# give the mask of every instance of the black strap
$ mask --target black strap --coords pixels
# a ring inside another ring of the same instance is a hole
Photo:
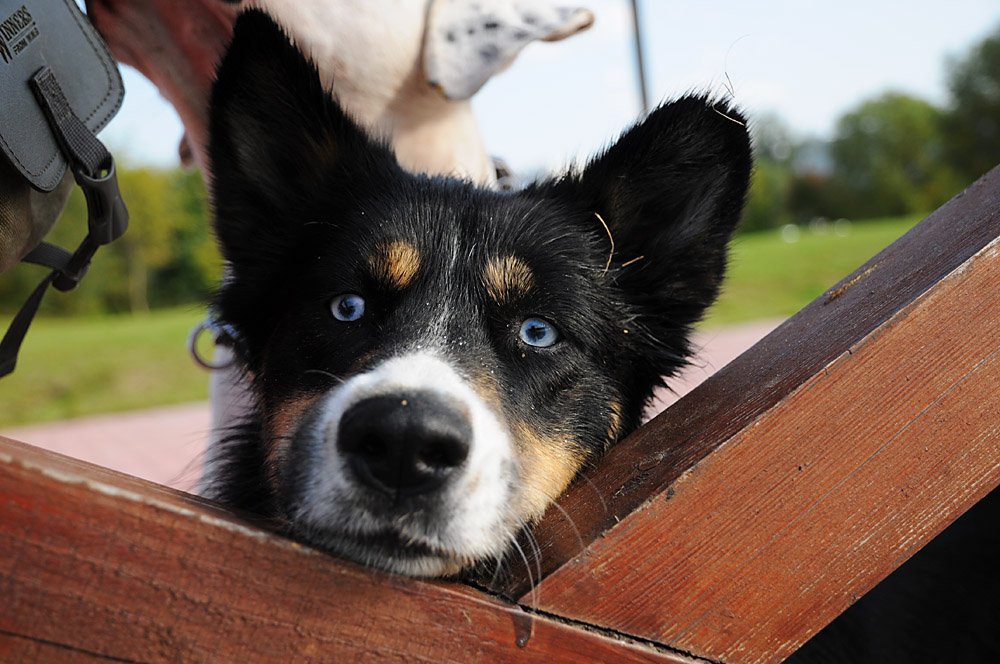
[[[88,216],[88,233],[76,251],[71,253],[59,247],[43,242],[25,257],[26,262],[42,265],[53,269],[32,293],[12,322],[0,345],[0,378],[14,371],[19,349],[49,285],[64,292],[75,288],[86,272],[98,247],[117,239],[127,229],[128,213],[118,189],[114,160],[105,147],[75,114],[51,69],[43,66],[31,79],[30,85],[48,121],[53,134],[70,164],[76,181],[83,191],[87,202]]]
[[[76,115],[69,103],[52,70],[48,67],[42,67],[32,78],[29,84],[47,119],[60,148],[73,167],[74,173],[80,168],[90,177],[95,177],[102,171],[110,168],[112,157],[105,147]]]
[[[65,249],[47,242],[42,242],[21,259],[21,261],[49,268],[53,270],[61,271],[65,269],[69,263],[72,257],[71,253]]]
[[[53,270],[35,289],[21,308],[11,323],[3,339],[0,343],[0,378],[9,374],[15,369],[19,349],[49,285],[59,273]]]

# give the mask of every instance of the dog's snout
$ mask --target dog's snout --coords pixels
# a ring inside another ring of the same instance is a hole
[[[464,410],[433,394],[417,393],[405,395],[398,394],[369,397],[351,406],[342,416],[338,432],[337,445],[358,480],[375,489],[397,496],[410,496],[432,491],[442,485],[453,472],[462,466],[468,456],[472,437],[472,428],[468,416]]]

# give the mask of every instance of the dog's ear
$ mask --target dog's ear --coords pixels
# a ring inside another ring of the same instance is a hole
[[[209,149],[217,231],[228,259],[232,260],[245,242],[259,246],[281,246],[283,239],[296,233],[288,224],[301,224],[315,219],[302,218],[322,212],[327,218],[336,218],[337,206],[349,200],[352,184],[398,168],[390,148],[371,139],[347,116],[324,88],[314,65],[295,47],[277,24],[263,12],[253,10],[243,13],[235,23],[232,42],[221,63],[211,95]],[[319,212],[309,207],[322,204],[326,208]]]
[[[636,356],[661,359],[653,370],[668,376],[680,366],[688,353],[687,333],[716,298],[726,265],[728,244],[740,220],[747,193],[752,163],[750,143],[745,120],[736,109],[706,97],[688,96],[658,108],[587,165],[582,172],[558,182],[557,189],[578,199],[595,214],[585,221],[608,248],[612,239],[615,249],[605,277],[613,279],[634,318],[629,341],[643,345]]]

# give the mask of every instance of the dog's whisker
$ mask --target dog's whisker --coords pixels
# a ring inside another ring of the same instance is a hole
[[[524,564],[524,568],[528,578],[529,585],[531,589],[530,605],[533,609],[538,607],[538,592],[536,586],[541,581],[542,571],[541,549],[531,529],[531,524],[509,505],[504,507],[504,513],[513,527],[506,535],[507,544],[501,554],[511,551],[511,547],[515,548]],[[531,551],[530,557],[518,541],[523,537]],[[534,567],[529,558],[534,559]]]
[[[338,380],[338,377],[334,374],[328,371],[320,369],[308,369],[301,372],[304,374],[319,374],[330,378],[334,380]]]
[[[531,573],[530,566],[527,570],[533,591],[533,596],[536,601],[535,605],[537,608],[537,594],[535,594],[535,586],[541,582],[542,574],[542,551],[540,545],[531,528],[529,523],[518,517],[521,526],[519,532],[523,534],[532,551],[535,562],[535,570],[537,575],[533,579]],[[528,564],[526,559],[526,565]]]
[[[572,529],[578,541],[579,546],[581,550],[585,548],[584,542],[581,534],[575,522],[567,511],[553,498],[543,491],[532,487],[524,486],[523,488],[534,492],[543,496],[548,504],[556,508],[563,516],[566,521]]]
[[[530,591],[530,599],[529,606],[536,611],[539,605],[537,587],[532,573],[531,566],[523,549],[515,537],[510,542],[521,557],[524,562],[526,572],[529,578]],[[540,581],[541,571],[539,566],[539,579]]]
[[[504,555],[504,551],[498,551],[494,559],[495,568],[488,586],[490,589],[495,588],[501,574],[503,567]]]
[[[584,473],[579,476],[579,480],[582,481],[591,487],[596,496],[600,502],[603,510],[606,515],[609,511],[608,506],[596,484],[588,477],[586,473]]]
[[[539,601],[539,591],[538,586],[541,582],[543,573],[542,566],[542,555],[541,548],[533,533],[528,528],[527,533],[528,540],[531,544],[536,556],[536,566],[535,564],[536,577],[532,585],[533,608],[537,609]]]

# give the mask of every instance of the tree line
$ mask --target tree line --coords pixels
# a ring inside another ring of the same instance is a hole
[[[50,288],[40,307],[40,313],[54,315],[142,312],[155,308],[206,301],[221,276],[221,264],[210,229],[207,198],[200,173],[178,169],[120,168],[118,175],[119,186],[130,213],[129,229],[120,239],[99,249],[81,284],[71,293],[61,293]],[[13,314],[47,272],[44,268],[20,263],[0,276],[0,313]],[[75,187],[66,208],[45,240],[71,250],[77,247],[87,233],[86,203],[80,189]]]
[[[832,141],[796,140],[777,116],[758,117],[752,127],[757,161],[742,230],[754,231],[807,222],[817,218],[860,220],[933,211],[1000,161],[1000,29],[961,57],[947,64],[948,101],[942,108],[901,93],[889,92],[862,102],[839,119]],[[99,251],[86,278],[74,293],[49,292],[40,309],[45,314],[144,312],[152,308],[205,302],[218,282],[222,269],[210,228],[205,189],[199,172],[126,167],[119,172],[119,184],[131,214],[130,229],[121,239]],[[0,276],[0,313],[15,313],[44,274],[44,269],[21,264]],[[86,233],[86,205],[78,188],[47,240],[74,249]]]
[[[795,140],[777,116],[760,117],[754,127],[756,167],[743,230],[759,230],[793,223],[802,224],[818,217],[859,220],[931,212],[1000,162],[1000,28],[964,55],[946,63],[948,99],[942,108],[900,92],[887,92],[859,104],[839,118],[832,141]]]

